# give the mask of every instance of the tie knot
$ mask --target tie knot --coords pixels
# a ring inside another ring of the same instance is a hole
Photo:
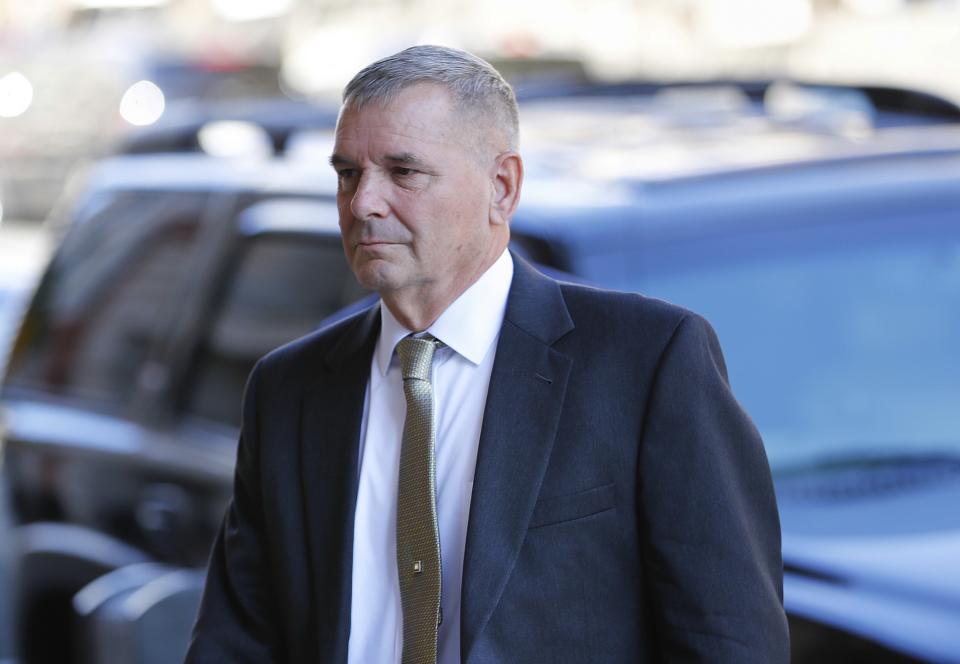
[[[408,336],[401,340],[396,348],[401,364],[403,379],[413,378],[430,382],[431,377],[431,368],[434,351],[441,343],[433,337],[416,338]]]

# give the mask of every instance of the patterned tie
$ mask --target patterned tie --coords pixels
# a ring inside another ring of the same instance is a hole
[[[400,460],[397,511],[397,560],[403,619],[403,664],[435,664],[437,657],[437,636],[440,619],[441,577],[441,558],[436,506],[434,401],[431,380],[431,369],[434,350],[441,345],[436,339],[407,337],[399,342],[397,350],[401,363],[406,404],[406,411]]]

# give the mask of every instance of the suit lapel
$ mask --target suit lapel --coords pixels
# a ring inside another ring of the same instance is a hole
[[[554,342],[574,328],[558,285],[535,271],[514,255],[514,277],[492,371],[479,446],[465,551],[461,608],[461,654],[463,662],[468,662],[473,645],[495,609],[522,545],[549,459],[561,414],[571,359],[551,347]]]
[[[301,483],[306,517],[305,532],[312,575],[313,595],[317,602],[318,641],[320,662],[346,662],[351,610],[353,526],[358,483],[358,452],[365,394],[373,350],[379,328],[379,308],[375,307],[355,319],[353,326],[344,331],[317,371],[317,381],[304,394],[301,412]]]

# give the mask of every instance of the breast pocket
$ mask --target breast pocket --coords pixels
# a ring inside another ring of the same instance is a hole
[[[531,529],[582,519],[614,508],[616,503],[615,484],[610,483],[573,494],[544,498],[537,501],[529,527]]]

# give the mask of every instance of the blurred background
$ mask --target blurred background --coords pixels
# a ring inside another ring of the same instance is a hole
[[[471,50],[494,63],[519,91],[527,183],[514,226],[514,250],[565,278],[662,297],[705,314],[721,336],[734,389],[764,435],[776,482],[784,534],[785,592],[796,662],[960,662],[960,117],[960,0],[486,0],[0,0],[0,564],[0,664],[177,662],[182,655],[198,599],[207,550],[229,494],[243,380],[257,357],[369,298],[355,286],[340,253],[329,156],[340,89],[359,67],[415,43],[438,43]]]

